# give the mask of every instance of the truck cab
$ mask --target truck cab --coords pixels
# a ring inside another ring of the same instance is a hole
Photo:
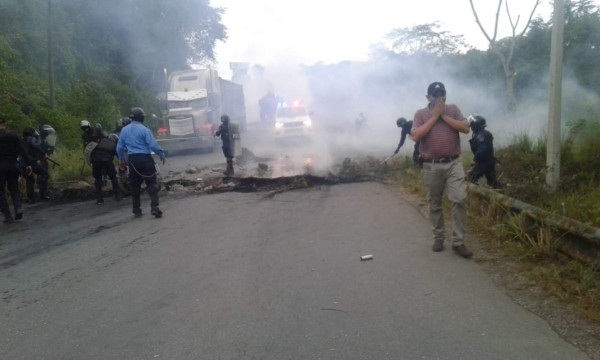
[[[213,151],[215,146],[214,132],[222,114],[226,111],[231,112],[232,120],[238,120],[245,122],[245,109],[242,86],[219,78],[216,70],[211,67],[173,72],[167,79],[168,89],[166,93],[166,110],[162,124],[156,132],[157,141],[166,152],[190,149],[200,149]]]

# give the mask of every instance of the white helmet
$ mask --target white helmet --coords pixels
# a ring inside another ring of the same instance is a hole
[[[90,122],[87,120],[81,120],[80,123],[80,128],[87,128],[91,127]]]

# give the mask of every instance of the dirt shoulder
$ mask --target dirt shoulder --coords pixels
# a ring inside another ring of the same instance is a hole
[[[490,277],[499,288],[503,289],[508,296],[525,309],[545,320],[559,336],[583,351],[593,360],[600,360],[600,323],[587,319],[570,304],[561,300],[544,289],[526,276],[523,265],[513,258],[506,254],[491,241],[482,237],[481,234],[471,233],[467,235],[467,243],[475,254],[473,258]],[[427,217],[427,204],[422,198],[397,185],[392,185],[393,189],[417,207],[423,216]]]

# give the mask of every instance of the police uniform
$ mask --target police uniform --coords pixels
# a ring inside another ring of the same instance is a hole
[[[401,130],[402,128],[401,134],[401,138],[397,148],[394,153],[398,153],[401,148],[405,142],[406,138],[411,132],[413,124],[413,121],[404,121],[400,123]],[[413,162],[415,166],[420,166],[419,147],[419,143],[418,141],[414,143],[413,154]],[[400,121],[400,118],[397,123],[397,125]]]
[[[117,173],[114,165],[113,160],[117,155],[116,149],[117,143],[101,131],[97,131],[96,138],[98,144],[91,153],[92,173],[95,180],[95,192],[97,203],[99,204],[104,203],[102,189],[103,182],[102,177],[105,173],[109,178],[111,182],[113,194],[118,202],[121,200],[121,195],[117,180]]]
[[[16,219],[22,218],[23,214],[20,193],[18,187],[18,183],[19,171],[17,163],[19,157],[24,164],[28,167],[28,171],[32,170],[30,167],[31,162],[21,140],[15,133],[7,131],[4,127],[5,120],[0,119],[0,210],[4,216],[4,222],[8,223],[12,222]],[[15,214],[15,218],[12,217],[6,198],[5,190],[7,187],[11,195]]]
[[[127,151],[129,170],[129,179],[131,188],[133,212],[136,217],[142,215],[140,193],[141,195],[141,184],[145,182],[147,191],[150,197],[151,203],[151,214],[157,218],[162,216],[162,212],[159,208],[159,203],[156,165],[152,156],[151,152],[157,153],[164,162],[164,153],[160,146],[156,141],[149,129],[142,124],[146,115],[141,108],[133,108],[130,113],[130,117],[133,121],[122,129],[117,145],[117,153],[123,167],[125,163],[125,151]]]
[[[36,181],[36,176],[39,190],[39,200],[49,200],[48,191],[48,183],[49,177],[48,168],[47,154],[43,148],[38,136],[36,136],[35,131],[31,128],[26,128],[23,132],[23,140],[25,149],[32,163],[32,173],[22,173],[26,180],[27,203],[34,203],[36,201],[34,188]]]
[[[477,183],[482,176],[485,176],[488,185],[494,188],[500,188],[501,186],[497,179],[495,168],[497,160],[494,156],[493,137],[491,133],[485,129],[485,121],[482,125],[476,122],[471,125],[473,132],[472,137],[469,141],[471,150],[474,156],[474,161],[475,163],[471,171],[471,177],[470,179],[472,183]]]
[[[231,177],[234,173],[233,164],[233,143],[231,134],[230,129],[230,120],[227,115],[223,115],[221,118],[222,123],[216,132],[216,135],[221,137],[222,143],[222,149],[223,153],[226,158],[227,168],[224,174]]]

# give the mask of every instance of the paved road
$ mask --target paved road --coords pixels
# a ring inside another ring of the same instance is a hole
[[[587,359],[584,354],[560,338],[543,320],[521,308],[496,288],[475,262],[459,258],[451,252],[433,253],[430,249],[430,226],[414,207],[380,183],[360,183],[307,189],[276,194],[254,193],[228,193],[190,197],[164,197],[161,205],[166,217],[131,219],[128,201],[118,204],[108,200],[102,208],[79,203],[29,211],[24,224],[0,227],[0,359],[418,359]],[[360,255],[373,254],[374,260],[360,261]],[[38,223],[26,230],[25,224]]]

